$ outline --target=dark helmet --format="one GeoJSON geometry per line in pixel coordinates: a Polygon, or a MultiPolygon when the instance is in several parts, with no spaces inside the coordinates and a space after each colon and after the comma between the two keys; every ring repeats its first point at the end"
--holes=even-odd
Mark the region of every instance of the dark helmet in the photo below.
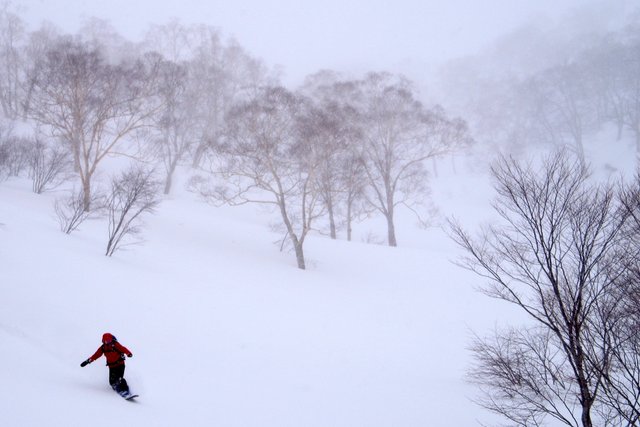
{"type": "Polygon", "coordinates": [[[110,333],[104,333],[102,337],[102,340],[103,344],[110,344],[113,342],[117,341],[116,337],[114,336],[110,333]]]}

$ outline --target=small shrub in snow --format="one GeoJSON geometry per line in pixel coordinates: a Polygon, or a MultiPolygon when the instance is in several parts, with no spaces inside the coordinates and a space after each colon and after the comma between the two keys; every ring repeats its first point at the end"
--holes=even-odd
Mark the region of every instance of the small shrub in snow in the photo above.
{"type": "Polygon", "coordinates": [[[0,143],[0,181],[4,181],[8,177],[9,173],[9,156],[10,156],[8,144],[4,141],[0,143]]]}
{"type": "Polygon", "coordinates": [[[62,184],[68,178],[71,167],[71,159],[69,153],[61,147],[53,146],[49,146],[40,140],[36,139],[30,144],[29,169],[29,175],[33,182],[32,186],[33,190],[36,194],[40,194],[48,190],[52,190],[62,184]]]}
{"type": "Polygon", "coordinates": [[[111,193],[107,199],[105,208],[108,216],[108,241],[105,255],[110,256],[123,245],[125,238],[137,235],[141,232],[140,221],[142,214],[154,211],[159,202],[159,182],[154,179],[152,171],[145,170],[139,167],[133,167],[112,180],[111,187],[111,193]]]}
{"type": "Polygon", "coordinates": [[[371,244],[380,245],[384,245],[385,243],[384,239],[372,231],[370,230],[366,235],[362,237],[361,241],[364,243],[371,244]]]}
{"type": "Polygon", "coordinates": [[[19,176],[27,167],[29,163],[30,143],[29,139],[17,137],[10,137],[5,139],[0,140],[0,180],[4,180],[11,176],[19,176]]]}
{"type": "MultiPolygon", "coordinates": [[[[74,190],[67,198],[56,199],[54,206],[55,211],[59,222],[60,228],[65,234],[69,234],[74,231],[88,218],[98,210],[94,210],[90,212],[84,209],[84,194],[81,190],[77,191],[74,190]]],[[[100,205],[101,196],[93,195],[92,205],[100,205]]]]}

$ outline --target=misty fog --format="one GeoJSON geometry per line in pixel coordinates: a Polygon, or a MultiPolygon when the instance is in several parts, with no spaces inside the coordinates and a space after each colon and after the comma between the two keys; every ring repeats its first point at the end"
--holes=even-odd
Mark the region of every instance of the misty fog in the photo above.
{"type": "Polygon", "coordinates": [[[315,270],[316,262],[309,254],[309,240],[386,245],[390,251],[402,246],[419,230],[439,230],[467,257],[455,264],[493,283],[482,291],[490,297],[517,306],[536,327],[509,326],[488,339],[475,336],[469,350],[475,363],[470,381],[486,394],[479,406],[520,426],[538,426],[545,417],[569,426],[640,425],[637,387],[640,382],[638,295],[640,168],[640,4],[631,0],[591,1],[435,0],[298,2],[291,0],[222,4],[198,1],[137,1],[25,0],[0,4],[0,183],[28,182],[34,194],[55,194],[51,213],[63,234],[73,235],[93,220],[107,223],[106,257],[128,256],[124,248],[144,241],[145,221],[176,195],[187,194],[220,210],[251,206],[268,220],[273,253],[284,252],[299,270],[315,270]],[[477,228],[482,237],[474,238],[464,227],[474,227],[486,206],[503,222],[477,228]],[[497,202],[472,203],[485,196],[491,179],[497,202]],[[450,195],[446,209],[437,204],[442,194],[450,195]],[[452,196],[458,184],[470,194],[452,196]],[[370,223],[380,235],[365,234],[370,223]]]}

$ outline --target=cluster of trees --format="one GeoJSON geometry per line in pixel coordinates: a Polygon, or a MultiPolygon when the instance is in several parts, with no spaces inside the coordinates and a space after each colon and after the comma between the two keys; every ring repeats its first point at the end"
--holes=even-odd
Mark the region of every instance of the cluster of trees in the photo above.
{"type": "Polygon", "coordinates": [[[45,26],[34,32],[28,32],[21,19],[5,3],[0,12],[0,102],[3,115],[0,143],[0,178],[26,173],[33,179],[33,190],[38,193],[52,189],[69,179],[78,179],[80,189],[55,205],[63,231],[69,233],[91,214],[108,216],[110,222],[107,255],[111,255],[124,239],[139,232],[138,226],[123,219],[130,214],[137,223],[140,216],[130,205],[142,204],[142,212],[151,212],[157,201],[149,199],[149,191],[158,187],[150,171],[163,176],[165,193],[169,193],[176,166],[192,155],[194,165],[220,132],[222,117],[236,95],[258,85],[258,79],[266,80],[266,73],[261,63],[244,52],[236,42],[223,43],[218,32],[210,27],[196,27],[171,33],[177,23],[151,29],[145,42],[135,45],[121,38],[104,22],[92,20],[75,36],[64,34],[54,27],[45,26]],[[145,171],[129,172],[113,178],[109,194],[101,194],[96,179],[107,161],[115,156],[124,156],[146,167],[145,171]],[[187,43],[192,49],[190,58],[172,61],[157,50],[167,48],[162,38],[173,37],[174,44],[187,43]],[[30,137],[16,137],[12,131],[15,126],[23,131],[28,125],[32,130],[30,137]]]}
{"type": "Polygon", "coordinates": [[[539,426],[547,416],[569,426],[640,426],[640,313],[638,309],[640,290],[640,175],[631,183],[617,186],[593,181],[574,153],[560,152],[547,157],[541,165],[525,164],[505,157],[492,168],[497,194],[495,209],[501,219],[474,238],[457,223],[452,222],[453,237],[467,254],[459,263],[487,280],[483,291],[489,296],[516,305],[533,322],[523,327],[515,326],[498,330],[490,337],[477,337],[471,347],[476,363],[470,372],[472,380],[480,385],[484,393],[479,403],[518,426],[539,426]]]}
{"type": "Polygon", "coordinates": [[[544,40],[542,35],[533,33],[529,38],[515,38],[520,43],[517,48],[506,46],[487,58],[478,57],[449,65],[446,70],[449,100],[455,100],[473,125],[475,134],[478,138],[500,143],[513,149],[521,149],[526,146],[538,147],[543,143],[570,148],[585,166],[585,139],[608,126],[615,126],[618,141],[626,134],[635,142],[637,157],[640,165],[640,53],[640,24],[627,26],[615,32],[579,33],[573,38],[555,46],[553,40],[544,40]],[[500,56],[509,56],[508,60],[500,56]]]}
{"type": "Polygon", "coordinates": [[[293,92],[281,87],[267,87],[260,90],[257,96],[232,108],[226,118],[225,133],[213,150],[212,173],[221,175],[222,181],[201,180],[194,183],[199,192],[214,201],[233,204],[258,203],[274,205],[280,213],[285,232],[294,248],[299,268],[305,269],[303,242],[319,216],[328,216],[330,236],[335,239],[338,221],[346,223],[347,239],[351,239],[351,227],[355,218],[375,210],[386,218],[389,246],[397,246],[394,217],[398,205],[411,206],[422,199],[426,181],[425,160],[458,150],[471,142],[465,122],[447,117],[441,108],[426,108],[419,100],[407,79],[383,73],[372,73],[359,80],[346,80],[332,72],[322,72],[309,78],[300,90],[293,92]]]}
{"type": "MultiPolygon", "coordinates": [[[[75,37],[48,26],[31,33],[6,4],[0,8],[0,105],[4,118],[0,131],[0,178],[27,172],[37,194],[75,178],[78,190],[56,202],[55,209],[62,231],[70,234],[91,215],[101,214],[109,220],[106,255],[110,256],[140,231],[140,218],[158,206],[160,188],[170,193],[178,166],[190,166],[194,174],[189,186],[213,203],[237,205],[251,203],[272,207],[278,214],[283,238],[295,251],[298,268],[305,269],[304,241],[312,230],[324,228],[334,240],[343,228],[351,241],[353,223],[376,212],[386,220],[388,245],[398,245],[394,221],[400,205],[414,211],[427,194],[428,180],[425,162],[461,150],[472,142],[466,122],[447,114],[442,107],[423,105],[412,82],[400,76],[375,72],[355,79],[326,70],[313,75],[295,91],[281,86],[273,72],[234,41],[223,41],[218,30],[205,26],[184,26],[176,22],[151,28],[142,44],[127,42],[104,23],[94,19],[75,37]],[[107,160],[116,155],[131,159],[134,165],[114,176],[105,194],[96,181],[107,160]],[[12,122],[32,125],[33,137],[14,136],[12,122]]],[[[498,330],[491,338],[477,338],[472,347],[477,360],[471,376],[486,391],[482,404],[520,426],[539,425],[548,415],[569,426],[640,425],[640,241],[640,177],[632,184],[616,186],[593,182],[586,171],[584,137],[608,124],[614,124],[619,138],[631,131],[640,157],[640,28],[631,26],[614,34],[586,39],[562,60],[517,73],[483,74],[467,62],[449,75],[472,77],[473,88],[457,98],[482,137],[510,144],[548,142],[571,147],[571,155],[560,151],[534,167],[505,158],[492,169],[498,195],[495,207],[503,222],[486,229],[478,240],[452,222],[452,236],[468,254],[460,263],[488,280],[486,294],[519,306],[533,321],[533,327],[498,330]]],[[[458,79],[454,81],[459,91],[470,88],[458,79]]]]}
{"type": "Polygon", "coordinates": [[[145,50],[145,44],[135,46],[122,41],[120,46],[111,40],[111,32],[107,26],[99,32],[100,22],[93,22],[93,31],[74,36],[64,35],[51,28],[44,28],[28,35],[19,24],[19,18],[5,10],[0,27],[16,26],[11,41],[7,40],[0,47],[5,50],[3,66],[16,72],[4,74],[4,87],[0,92],[0,100],[5,116],[11,119],[25,118],[38,125],[38,130],[51,141],[66,145],[72,156],[74,169],[79,176],[85,196],[85,209],[90,210],[92,181],[99,167],[106,157],[116,154],[125,154],[150,163],[158,160],[164,167],[165,193],[169,193],[175,168],[191,154],[197,166],[204,151],[220,135],[223,116],[237,96],[267,82],[266,71],[260,62],[249,56],[234,41],[224,45],[217,30],[208,27],[182,28],[176,23],[153,28],[148,35],[156,50],[145,50]],[[168,34],[186,37],[192,52],[189,60],[171,60],[158,51],[164,47],[157,39],[168,34]],[[131,140],[144,141],[135,148],[131,140]]]}
{"type": "MultiPolygon", "coordinates": [[[[491,168],[497,194],[494,207],[500,219],[474,236],[453,220],[451,224],[452,237],[466,253],[458,263],[483,278],[485,295],[514,304],[529,320],[525,325],[500,327],[487,336],[477,336],[470,346],[475,362],[469,372],[470,379],[482,389],[477,403],[506,419],[508,425],[538,426],[552,418],[554,422],[576,427],[640,425],[640,314],[638,308],[640,285],[640,241],[640,175],[619,184],[598,181],[589,174],[585,142],[605,129],[611,143],[624,139],[635,144],[637,162],[640,166],[640,136],[638,124],[640,101],[640,26],[631,24],[613,32],[575,32],[576,37],[548,37],[532,28],[521,29],[486,58],[478,57],[449,64],[447,77],[451,106],[465,112],[480,143],[492,142],[516,155],[530,147],[537,152],[544,143],[556,148],[541,162],[526,162],[504,157],[491,168]]],[[[558,32],[572,33],[565,26],[558,32]]]]}
{"type": "Polygon", "coordinates": [[[79,189],[55,203],[62,231],[70,234],[89,216],[106,216],[109,221],[109,235],[106,253],[110,256],[129,237],[138,233],[141,213],[152,212],[158,200],[158,180],[164,181],[164,192],[169,194],[176,167],[184,162],[197,166],[221,135],[226,111],[241,98],[249,98],[256,88],[270,83],[266,67],[249,55],[235,41],[223,42],[218,30],[203,26],[186,28],[174,23],[152,28],[143,43],[133,44],[123,39],[102,21],[93,19],[76,35],[66,35],[50,25],[29,33],[20,18],[5,4],[0,11],[0,67],[8,72],[0,74],[0,103],[3,115],[0,143],[0,178],[27,173],[33,180],[33,190],[38,193],[52,189],[69,180],[77,180],[79,189]],[[110,188],[103,192],[98,178],[106,168],[105,163],[117,156],[128,158],[131,168],[113,176],[110,188]],[[15,136],[14,128],[31,129],[28,137],[15,136]]]}
{"type": "MultiPolygon", "coordinates": [[[[71,211],[60,218],[84,218],[86,214],[75,213],[75,202],[81,197],[83,212],[95,210],[93,204],[102,198],[94,181],[108,159],[116,155],[126,156],[162,174],[165,195],[171,191],[177,166],[184,165],[199,173],[191,187],[214,203],[272,205],[280,215],[283,241],[292,244],[300,268],[305,269],[303,244],[310,230],[323,228],[318,218],[327,217],[329,235],[335,239],[343,226],[350,241],[354,222],[377,211],[386,219],[389,245],[396,246],[395,215],[399,204],[412,208],[426,197],[427,177],[424,162],[460,149],[471,142],[465,121],[448,117],[441,107],[430,108],[421,103],[410,80],[386,73],[372,73],[355,80],[327,71],[310,76],[302,87],[292,90],[280,86],[276,75],[233,41],[223,42],[219,31],[207,26],[183,26],[177,22],[151,27],[143,43],[133,44],[121,38],[106,24],[95,19],[76,36],[65,35],[50,26],[28,34],[18,17],[5,8],[0,12],[0,66],[10,71],[0,76],[0,104],[5,117],[32,124],[38,139],[39,163],[39,192],[58,184],[68,175],[78,178],[80,190],[59,206],[71,211]]],[[[0,144],[8,155],[0,159],[0,165],[15,165],[19,157],[34,158],[33,151],[19,140],[6,137],[0,144]]],[[[66,233],[76,229],[76,220],[62,220],[66,233]]]]}

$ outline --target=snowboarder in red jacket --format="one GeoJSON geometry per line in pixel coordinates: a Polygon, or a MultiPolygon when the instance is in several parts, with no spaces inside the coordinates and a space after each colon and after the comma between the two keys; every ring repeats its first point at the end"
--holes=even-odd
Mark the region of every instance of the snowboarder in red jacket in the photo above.
{"type": "Polygon", "coordinates": [[[125,355],[129,357],[133,356],[130,350],[129,350],[118,342],[115,336],[110,333],[104,333],[102,339],[102,344],[94,354],[86,360],[81,363],[81,368],[91,363],[104,355],[106,358],[109,369],[109,383],[115,391],[121,394],[129,394],[129,389],[128,384],[124,378],[125,364],[125,355]]]}

